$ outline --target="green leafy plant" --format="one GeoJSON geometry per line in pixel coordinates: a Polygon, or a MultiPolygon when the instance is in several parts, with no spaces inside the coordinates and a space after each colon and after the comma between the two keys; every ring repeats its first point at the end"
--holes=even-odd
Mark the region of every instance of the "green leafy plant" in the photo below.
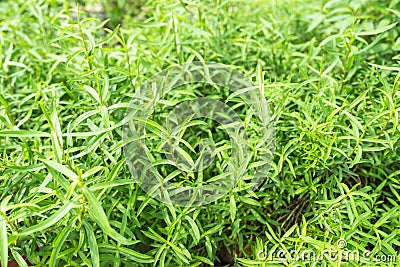
{"type": "MultiPolygon", "coordinates": [[[[195,1],[152,0],[143,3],[130,14],[114,8],[106,12],[91,11],[92,2],[82,2],[78,7],[66,1],[0,1],[0,266],[7,266],[12,260],[20,266],[272,266],[285,264],[289,266],[394,266],[398,265],[399,231],[399,138],[400,63],[399,1],[317,1],[217,0],[195,1]],[[136,184],[128,171],[123,153],[122,128],[129,103],[138,87],[153,75],[172,65],[195,61],[212,61],[234,66],[247,75],[264,93],[275,121],[277,149],[270,174],[256,192],[235,188],[215,203],[198,207],[169,206],[153,199],[136,184]],[[334,258],[322,253],[326,249],[355,251],[364,256],[357,260],[344,257],[334,258]],[[293,250],[299,255],[310,250],[323,257],[312,260],[291,257],[293,250]],[[259,251],[283,251],[279,257],[261,258],[259,251]],[[112,12],[118,14],[120,26],[113,17],[112,12]],[[114,27],[106,26],[109,17],[114,27]]],[[[188,88],[181,88],[180,94],[169,95],[165,103],[189,94],[188,88]]],[[[225,134],[210,130],[215,142],[226,142],[225,134]]],[[[160,106],[156,118],[160,123],[169,109],[160,106]]],[[[228,96],[217,90],[211,93],[224,101],[228,96]]],[[[247,118],[246,107],[236,109],[241,118],[247,118]]],[[[131,3],[119,0],[118,7],[130,8],[131,3]]],[[[194,128],[187,140],[196,143],[194,128]]]]}

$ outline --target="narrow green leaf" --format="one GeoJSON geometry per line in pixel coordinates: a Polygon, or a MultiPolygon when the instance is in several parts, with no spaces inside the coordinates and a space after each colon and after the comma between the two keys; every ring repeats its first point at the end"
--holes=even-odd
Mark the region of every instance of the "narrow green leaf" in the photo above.
{"type": "Polygon", "coordinates": [[[247,204],[257,206],[261,206],[261,203],[258,201],[254,199],[248,197],[240,196],[239,195],[239,200],[247,204]]]}
{"type": "Polygon", "coordinates": [[[357,36],[374,35],[384,32],[385,32],[397,25],[397,22],[393,23],[384,27],[370,31],[360,32],[356,34],[357,36]]]}
{"type": "Polygon", "coordinates": [[[192,236],[195,242],[195,244],[199,244],[198,243],[200,239],[200,232],[198,227],[194,220],[190,217],[189,216],[185,216],[185,218],[189,223],[191,227],[192,233],[193,233],[192,236]]]}
{"type": "Polygon", "coordinates": [[[49,133],[37,131],[18,130],[17,131],[13,130],[2,130],[4,131],[0,131],[0,136],[7,137],[14,137],[18,138],[23,137],[43,137],[47,138],[51,136],[51,134],[49,133]]]}
{"type": "Polygon", "coordinates": [[[63,174],[67,177],[76,182],[78,179],[78,175],[76,174],[71,170],[65,166],[54,161],[46,160],[41,160],[45,163],[44,164],[52,168],[57,171],[61,172],[63,174]]]}
{"type": "Polygon", "coordinates": [[[121,235],[113,229],[110,225],[107,217],[100,203],[91,191],[87,187],[83,187],[82,190],[87,200],[90,205],[89,212],[91,218],[97,223],[98,223],[102,230],[109,236],[118,242],[119,242],[124,245],[130,245],[136,243],[131,241],[130,241],[121,235]]]}
{"type": "Polygon", "coordinates": [[[74,207],[75,203],[70,201],[68,201],[56,212],[51,216],[45,220],[38,224],[32,226],[23,230],[20,234],[22,236],[27,236],[36,232],[42,231],[49,228],[50,227],[55,224],[60,220],[66,215],[68,214],[70,210],[74,207]]]}
{"type": "Polygon", "coordinates": [[[11,250],[12,256],[13,256],[19,267],[28,267],[28,265],[23,257],[16,251],[12,249],[11,250]]]}
{"type": "Polygon", "coordinates": [[[123,247],[119,248],[119,249],[122,254],[127,257],[134,261],[141,263],[151,263],[153,262],[153,258],[152,257],[145,254],[140,253],[135,251],[134,250],[123,247]]]}
{"type": "Polygon", "coordinates": [[[5,215],[1,214],[0,215],[0,254],[1,260],[0,262],[2,266],[8,266],[8,245],[7,228],[6,230],[7,225],[6,220],[2,217],[5,215]]]}
{"type": "Polygon", "coordinates": [[[387,70],[396,71],[400,71],[400,68],[399,67],[385,66],[372,63],[367,63],[370,65],[379,69],[387,70]]]}
{"type": "Polygon", "coordinates": [[[234,222],[236,217],[236,211],[237,211],[235,198],[233,194],[231,195],[230,196],[230,218],[232,222],[234,222]]]}
{"type": "Polygon", "coordinates": [[[193,258],[198,260],[210,266],[214,266],[214,263],[209,259],[205,257],[201,256],[193,256],[193,258]]]}
{"type": "Polygon", "coordinates": [[[102,189],[106,189],[119,186],[127,185],[136,183],[136,181],[131,179],[123,179],[121,180],[106,182],[99,183],[92,186],[90,188],[91,191],[94,191],[102,189]]]}
{"type": "Polygon", "coordinates": [[[49,266],[51,267],[55,267],[57,264],[58,259],[57,258],[63,245],[65,241],[69,235],[72,229],[75,224],[75,220],[74,218],[71,222],[67,223],[67,226],[58,234],[53,245],[53,249],[49,260],[49,266]]]}
{"type": "Polygon", "coordinates": [[[97,241],[95,236],[93,227],[87,221],[83,221],[82,224],[84,225],[86,232],[87,239],[90,250],[91,257],[92,261],[92,266],[95,267],[100,267],[100,262],[99,251],[97,241]]]}
{"type": "Polygon", "coordinates": [[[84,85],[83,88],[85,90],[88,92],[90,96],[92,96],[93,99],[96,100],[97,103],[101,104],[101,100],[99,95],[97,91],[91,87],[87,85],[84,85]]]}
{"type": "Polygon", "coordinates": [[[139,263],[151,263],[154,261],[152,257],[148,255],[137,252],[127,248],[121,247],[117,248],[110,244],[100,244],[99,247],[100,251],[102,251],[110,253],[115,253],[117,250],[122,254],[132,260],[139,263]]]}

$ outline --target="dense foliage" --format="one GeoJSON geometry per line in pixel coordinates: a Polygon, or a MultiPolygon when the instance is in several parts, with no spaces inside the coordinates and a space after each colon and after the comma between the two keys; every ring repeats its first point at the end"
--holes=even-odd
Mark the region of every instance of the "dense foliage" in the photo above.
{"type": "Polygon", "coordinates": [[[400,97],[400,1],[344,0],[319,1],[282,0],[231,1],[209,0],[156,0],[134,2],[124,1],[74,4],[67,1],[17,1],[0,2],[0,266],[7,266],[8,261],[15,260],[21,266],[202,266],[212,265],[271,266],[284,263],[288,266],[362,266],[394,266],[399,249],[400,205],[400,145],[399,105],[400,97]],[[276,127],[276,153],[271,172],[262,188],[254,193],[236,188],[215,203],[198,207],[172,207],[150,198],[133,180],[126,166],[122,148],[122,125],[127,106],[137,88],[152,75],[172,65],[192,61],[212,61],[235,66],[262,88],[273,115],[276,127]],[[295,259],[290,251],[295,250],[298,255],[311,249],[318,254],[327,249],[356,251],[368,256],[355,260],[323,254],[319,260],[295,259]],[[262,259],[260,251],[282,250],[281,258],[262,259]]]}

